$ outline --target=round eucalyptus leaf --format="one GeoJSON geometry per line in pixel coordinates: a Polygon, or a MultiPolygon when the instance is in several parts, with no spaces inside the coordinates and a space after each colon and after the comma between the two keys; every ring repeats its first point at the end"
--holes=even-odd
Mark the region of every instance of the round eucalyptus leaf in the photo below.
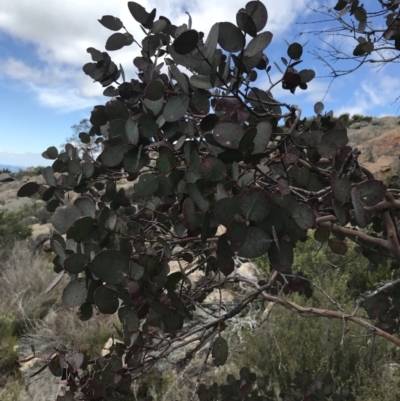
{"type": "Polygon", "coordinates": [[[48,166],[49,167],[45,167],[42,171],[42,175],[48,185],[52,186],[56,186],[56,180],[54,176],[54,171],[52,167],[48,166]]]}
{"type": "Polygon", "coordinates": [[[97,254],[94,258],[89,265],[90,270],[101,280],[109,284],[117,284],[121,283],[128,274],[129,270],[129,257],[126,253],[116,250],[104,250],[97,254]]]}
{"type": "Polygon", "coordinates": [[[164,97],[164,85],[160,78],[149,83],[146,88],[144,94],[147,100],[148,99],[154,101],[156,101],[164,97]]]}
{"type": "Polygon", "coordinates": [[[17,195],[17,197],[28,197],[33,195],[36,194],[40,187],[40,185],[35,182],[29,182],[25,184],[18,190],[17,195]]]}
{"type": "Polygon", "coordinates": [[[324,109],[324,104],[321,102],[316,102],[314,106],[314,111],[316,114],[320,114],[324,109]]]}
{"type": "Polygon", "coordinates": [[[211,82],[211,76],[209,75],[194,74],[189,78],[190,85],[196,88],[200,89],[204,89],[204,90],[213,88],[214,85],[211,82]]]}
{"type": "Polygon", "coordinates": [[[233,220],[229,225],[226,232],[227,239],[229,242],[231,246],[232,250],[236,250],[239,246],[243,244],[246,238],[247,234],[248,227],[247,227],[246,223],[233,220]]]}
{"type": "Polygon", "coordinates": [[[76,207],[72,205],[66,206],[58,207],[55,213],[52,218],[52,224],[54,228],[62,234],[65,234],[74,222],[82,216],[80,210],[76,207]]]}
{"type": "Polygon", "coordinates": [[[356,185],[355,189],[360,199],[365,205],[369,206],[373,206],[383,200],[387,190],[386,184],[385,186],[382,181],[376,180],[366,180],[356,185]]]}
{"type": "Polygon", "coordinates": [[[190,231],[195,231],[201,225],[202,221],[201,215],[197,212],[194,202],[189,196],[188,198],[186,198],[183,204],[183,211],[184,221],[186,228],[190,231]]]}
{"type": "Polygon", "coordinates": [[[272,133],[272,125],[267,121],[263,121],[257,124],[257,132],[254,139],[253,140],[254,145],[254,149],[252,153],[255,154],[263,153],[268,146],[272,133]]]}
{"type": "Polygon", "coordinates": [[[138,123],[130,118],[126,120],[125,127],[125,134],[130,144],[135,145],[138,143],[139,139],[139,134],[138,123]]]}
{"type": "Polygon", "coordinates": [[[134,186],[134,192],[136,196],[141,197],[149,197],[155,193],[157,191],[158,187],[158,180],[157,176],[153,174],[148,173],[140,176],[139,180],[134,186]]]}
{"type": "Polygon", "coordinates": [[[86,255],[81,253],[75,253],[70,255],[66,258],[64,262],[64,269],[70,273],[76,274],[80,273],[84,271],[87,259],[86,255]]]}
{"type": "Polygon", "coordinates": [[[228,148],[237,149],[244,134],[243,128],[239,125],[234,123],[228,122],[223,122],[216,125],[213,132],[214,138],[219,144],[223,146],[228,148]]]}
{"type": "Polygon", "coordinates": [[[70,227],[67,232],[67,239],[72,239],[77,242],[81,242],[82,241],[89,236],[92,232],[94,224],[94,221],[92,217],[82,217],[78,219],[74,221],[74,222],[70,227]]]}
{"type": "Polygon", "coordinates": [[[341,240],[337,238],[332,238],[328,240],[328,245],[332,252],[338,255],[345,255],[347,252],[347,247],[346,243],[341,240]]]}
{"type": "Polygon", "coordinates": [[[213,212],[214,218],[216,218],[218,222],[226,227],[233,221],[236,215],[240,215],[241,211],[240,202],[240,197],[235,197],[229,198],[228,196],[217,201],[214,206],[213,212]]]}
{"type": "Polygon", "coordinates": [[[196,47],[199,41],[199,35],[197,31],[195,30],[189,30],[180,34],[173,44],[173,47],[176,53],[180,55],[185,55],[193,51],[196,47]]]}
{"type": "Polygon", "coordinates": [[[159,151],[159,155],[156,161],[156,166],[159,171],[164,174],[166,174],[170,172],[173,167],[177,164],[177,161],[174,154],[170,149],[166,147],[162,147],[159,151]]]}
{"type": "Polygon", "coordinates": [[[189,195],[193,200],[199,209],[204,212],[208,210],[210,205],[209,206],[209,201],[203,197],[199,189],[196,185],[192,183],[188,183],[187,186],[187,190],[188,188],[189,195]]]}
{"type": "Polygon", "coordinates": [[[294,42],[295,43],[290,44],[287,51],[288,56],[293,60],[299,60],[302,55],[303,51],[303,47],[298,43],[294,42]]]}
{"type": "Polygon", "coordinates": [[[245,8],[247,13],[253,20],[256,26],[257,32],[261,31],[265,26],[267,22],[268,18],[268,14],[267,10],[265,6],[262,2],[258,1],[251,1],[246,4],[245,8]]]}
{"type": "Polygon", "coordinates": [[[62,296],[62,306],[69,308],[73,308],[82,304],[86,300],[87,294],[87,290],[85,281],[72,280],[64,289],[62,296]]]}
{"type": "Polygon", "coordinates": [[[265,255],[269,250],[271,246],[272,241],[269,235],[265,231],[258,227],[250,226],[247,229],[247,234],[245,240],[237,250],[237,256],[252,259],[265,255]]]}
{"type": "Polygon", "coordinates": [[[222,49],[230,53],[234,53],[240,51],[244,48],[245,44],[245,36],[239,28],[233,24],[229,22],[220,22],[219,25],[219,30],[218,43],[222,49]]]}
{"type": "Polygon", "coordinates": [[[133,149],[132,149],[126,153],[124,158],[123,165],[126,171],[130,173],[136,173],[138,172],[144,167],[148,164],[148,158],[147,154],[143,151],[143,152],[139,151],[139,149],[135,148],[133,149]]]}
{"type": "Polygon", "coordinates": [[[187,111],[189,104],[189,100],[188,96],[184,95],[179,95],[171,98],[166,105],[163,111],[163,116],[166,122],[172,122],[177,121],[184,117],[187,111]]]}
{"type": "Polygon", "coordinates": [[[207,116],[203,118],[200,124],[200,127],[203,132],[207,131],[211,131],[219,121],[219,117],[217,115],[213,114],[208,114],[207,116]]]}
{"type": "Polygon", "coordinates": [[[257,28],[255,23],[253,19],[243,10],[244,11],[239,11],[236,15],[236,22],[238,27],[243,31],[253,37],[257,36],[257,28]]]}
{"type": "Polygon", "coordinates": [[[80,307],[78,312],[77,315],[80,321],[89,321],[93,314],[93,308],[92,304],[88,302],[84,302],[80,307]]]}
{"type": "Polygon", "coordinates": [[[121,20],[120,19],[110,15],[105,15],[99,20],[98,20],[102,25],[108,29],[115,31],[119,31],[122,28],[123,24],[121,20]]]}
{"type": "Polygon", "coordinates": [[[206,179],[208,181],[217,182],[221,181],[224,177],[226,173],[226,165],[220,160],[214,157],[210,156],[204,159],[200,165],[199,172],[202,178],[206,179]]]}
{"type": "Polygon", "coordinates": [[[55,160],[57,157],[59,153],[57,148],[53,146],[50,146],[46,151],[42,153],[42,156],[46,159],[55,160]]]}
{"type": "Polygon", "coordinates": [[[130,307],[125,305],[118,310],[118,317],[122,325],[124,330],[128,332],[133,332],[139,328],[140,322],[137,315],[137,311],[130,307]]]}
{"type": "Polygon", "coordinates": [[[268,46],[271,43],[273,36],[272,32],[267,31],[259,34],[249,42],[249,43],[244,51],[244,56],[248,57],[252,57],[263,52],[268,46]]]}
{"type": "Polygon", "coordinates": [[[303,69],[297,74],[300,76],[302,84],[303,83],[307,83],[311,81],[315,76],[315,71],[314,71],[310,69],[303,69]]]}
{"type": "Polygon", "coordinates": [[[255,221],[260,221],[264,219],[269,213],[271,208],[271,199],[267,192],[260,188],[253,188],[248,190],[241,195],[240,204],[241,214],[250,220],[255,221]]]}
{"type": "Polygon", "coordinates": [[[221,336],[218,336],[214,342],[212,349],[212,356],[214,364],[217,367],[222,366],[226,363],[228,356],[228,345],[226,340],[221,336]]]}
{"type": "Polygon", "coordinates": [[[283,273],[287,273],[291,272],[291,267],[293,263],[293,249],[291,244],[284,240],[279,240],[279,248],[274,241],[268,253],[271,268],[279,272],[283,273]]]}
{"type": "Polygon", "coordinates": [[[332,172],[330,179],[330,183],[332,190],[333,195],[336,200],[342,204],[346,203],[346,202],[350,201],[351,197],[351,184],[348,178],[344,177],[345,178],[339,178],[336,172],[332,172]]]}
{"type": "Polygon", "coordinates": [[[84,162],[81,167],[82,172],[86,179],[87,177],[87,179],[91,178],[94,172],[94,166],[92,163],[88,162],[84,162]]]}
{"type": "Polygon", "coordinates": [[[117,296],[115,292],[106,286],[102,285],[95,290],[94,295],[95,302],[100,312],[104,314],[114,314],[118,309],[119,305],[119,301],[117,296]]]}
{"type": "Polygon", "coordinates": [[[189,88],[187,78],[179,69],[176,65],[172,64],[169,67],[172,75],[174,79],[175,79],[182,90],[185,94],[189,94],[189,88]]]}
{"type": "Polygon", "coordinates": [[[106,166],[110,167],[114,167],[118,165],[124,158],[125,153],[129,151],[132,147],[131,145],[126,145],[123,143],[118,143],[120,144],[113,145],[107,144],[100,156],[102,161],[106,166]]]}
{"type": "Polygon", "coordinates": [[[293,217],[296,222],[301,229],[306,230],[314,227],[316,219],[314,213],[311,208],[307,205],[302,203],[298,203],[296,206],[295,210],[293,212],[293,217]]]}
{"type": "Polygon", "coordinates": [[[96,211],[96,207],[92,199],[88,197],[85,196],[77,198],[74,202],[74,206],[78,208],[83,216],[91,217],[94,218],[95,216],[96,211]]]}
{"type": "Polygon", "coordinates": [[[367,226],[368,222],[366,212],[360,199],[358,194],[354,188],[351,192],[351,196],[352,202],[354,208],[354,212],[355,218],[359,227],[361,228],[365,228],[367,226]]]}
{"type": "Polygon", "coordinates": [[[314,233],[314,239],[319,242],[323,243],[329,240],[330,234],[330,230],[328,227],[322,226],[316,229],[314,233]]]}

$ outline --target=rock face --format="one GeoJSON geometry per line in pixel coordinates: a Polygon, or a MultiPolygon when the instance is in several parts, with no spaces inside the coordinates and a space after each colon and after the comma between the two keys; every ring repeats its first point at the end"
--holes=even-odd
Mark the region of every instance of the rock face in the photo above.
{"type": "Polygon", "coordinates": [[[400,175],[400,119],[396,117],[384,117],[380,119],[374,119],[369,123],[364,122],[358,126],[353,128],[354,124],[348,129],[349,145],[357,148],[362,152],[358,161],[371,171],[374,175],[376,179],[383,180],[387,177],[395,175],[400,175]]]}

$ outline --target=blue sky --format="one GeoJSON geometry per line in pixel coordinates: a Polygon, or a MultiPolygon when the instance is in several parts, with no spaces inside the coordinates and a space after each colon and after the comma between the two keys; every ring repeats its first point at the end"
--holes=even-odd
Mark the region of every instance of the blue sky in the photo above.
{"type": "MultiPolygon", "coordinates": [[[[137,40],[141,40],[143,33],[130,14],[125,0],[88,0],[84,2],[77,0],[62,1],[58,0],[34,2],[30,0],[3,0],[0,12],[0,55],[2,61],[0,67],[0,164],[26,166],[47,164],[40,155],[49,146],[60,146],[72,133],[71,126],[88,117],[93,106],[108,101],[102,94],[103,88],[81,72],[84,63],[91,61],[86,49],[91,46],[103,51],[107,37],[113,33],[100,25],[97,20],[104,15],[113,15],[120,18],[137,40]]],[[[372,69],[367,65],[351,75],[336,79],[324,100],[325,111],[333,110],[336,115],[346,112],[377,116],[398,115],[400,102],[394,103],[400,91],[400,78],[395,66],[389,66],[379,69],[372,69]]],[[[315,59],[311,53],[320,42],[315,36],[300,32],[310,30],[313,26],[296,23],[314,21],[320,18],[307,7],[336,2],[335,1],[291,0],[263,0],[270,14],[266,29],[274,33],[272,44],[265,51],[272,64],[272,79],[279,79],[280,74],[273,64],[273,60],[282,65],[279,58],[286,55],[286,39],[289,43],[296,41],[306,45],[301,68],[313,68],[319,77],[329,75],[329,70],[322,62],[315,59]]],[[[220,21],[235,21],[236,12],[246,4],[246,0],[231,0],[225,2],[208,0],[186,2],[179,0],[147,0],[139,2],[147,9],[157,8],[157,15],[164,14],[176,24],[187,23],[186,9],[192,16],[194,29],[202,30],[207,34],[213,23],[220,21]]],[[[277,86],[272,92],[276,99],[302,107],[304,116],[312,116],[314,103],[323,99],[330,81],[327,77],[312,80],[307,91],[299,91],[293,95],[277,86]]],[[[140,53],[137,47],[133,45],[120,51],[110,53],[114,61],[123,65],[128,79],[137,77],[131,60],[140,53]]],[[[261,76],[257,86],[267,90],[267,76],[261,76]]],[[[342,44],[344,49],[350,49],[354,41],[342,44]]],[[[366,6],[376,0],[366,0],[366,6]]]]}

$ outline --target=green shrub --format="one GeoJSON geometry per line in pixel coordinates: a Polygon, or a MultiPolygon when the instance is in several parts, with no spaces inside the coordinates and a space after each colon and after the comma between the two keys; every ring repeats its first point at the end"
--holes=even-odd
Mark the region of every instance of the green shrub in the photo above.
{"type": "Polygon", "coordinates": [[[27,215],[25,211],[11,212],[0,210],[0,243],[3,248],[10,247],[17,241],[26,239],[33,233],[30,227],[20,223],[20,220],[27,215]]]}

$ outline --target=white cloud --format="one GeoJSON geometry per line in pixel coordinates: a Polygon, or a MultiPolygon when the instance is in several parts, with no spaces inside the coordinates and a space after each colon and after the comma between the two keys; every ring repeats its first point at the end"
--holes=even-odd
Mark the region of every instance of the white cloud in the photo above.
{"type": "MultiPolygon", "coordinates": [[[[0,67],[0,74],[16,82],[24,82],[30,85],[41,105],[69,111],[87,107],[91,98],[101,95],[102,89],[99,84],[93,84],[89,78],[83,74],[81,68],[83,64],[90,61],[90,56],[86,52],[87,47],[94,47],[103,51],[107,39],[113,32],[101,26],[97,20],[104,15],[113,15],[121,19],[134,37],[140,41],[143,35],[138,23],[133,19],[128,9],[126,0],[88,0],[84,2],[79,0],[42,2],[33,3],[29,0],[3,0],[0,12],[0,30],[14,38],[33,45],[37,56],[37,60],[23,60],[16,57],[5,59],[0,67]]],[[[159,15],[165,15],[178,25],[189,22],[186,10],[192,15],[193,27],[203,30],[207,35],[212,25],[218,21],[236,21],[236,12],[246,4],[246,0],[230,0],[229,3],[212,0],[195,1],[188,3],[182,0],[173,0],[166,2],[162,0],[143,0],[139,3],[149,11],[156,6],[159,15]]],[[[293,36],[293,23],[300,13],[304,15],[309,12],[304,6],[312,0],[278,3],[272,0],[265,0],[269,15],[266,28],[274,33],[274,40],[288,31],[293,36]]],[[[131,48],[111,53],[114,62],[122,64],[128,78],[135,77],[136,73],[132,62],[133,58],[140,54],[140,50],[135,44],[131,48]]]]}

